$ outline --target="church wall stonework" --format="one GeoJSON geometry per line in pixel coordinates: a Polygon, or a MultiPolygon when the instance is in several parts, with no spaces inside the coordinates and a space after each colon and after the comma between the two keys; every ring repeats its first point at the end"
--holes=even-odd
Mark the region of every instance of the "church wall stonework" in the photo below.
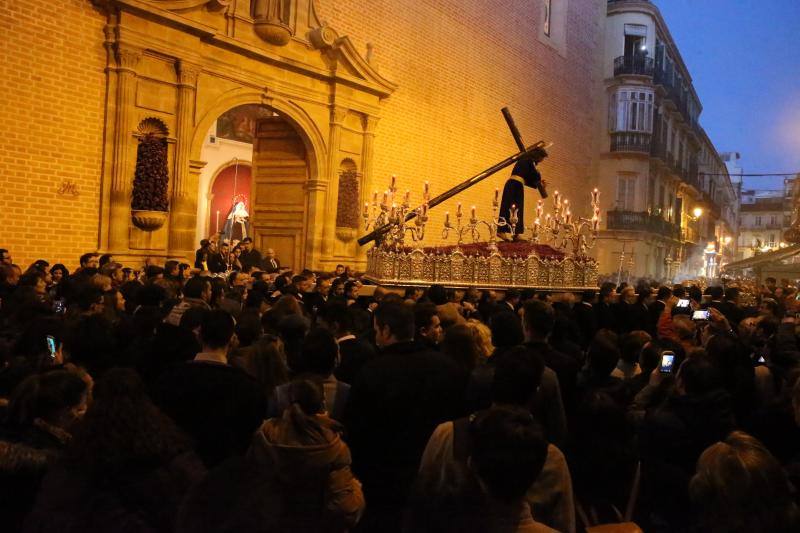
{"type": "MultiPolygon", "coordinates": [[[[368,92],[386,87],[372,77],[361,85],[372,87],[358,94],[354,84],[340,83],[326,96],[323,72],[329,58],[319,61],[320,51],[298,41],[272,49],[248,30],[247,3],[195,2],[199,7],[171,16],[166,31],[153,20],[124,14],[118,37],[103,34],[107,16],[89,0],[62,0],[57,11],[46,1],[0,2],[0,20],[9,31],[0,42],[1,87],[5,96],[0,112],[5,130],[0,143],[0,245],[11,248],[15,261],[25,266],[40,257],[74,266],[80,253],[137,242],[137,234],[109,221],[126,221],[125,202],[112,187],[132,169],[114,170],[113,161],[131,158],[115,153],[114,120],[117,80],[131,72],[138,77],[126,120],[128,134],[141,120],[152,116],[164,121],[170,132],[171,195],[178,180],[187,194],[163,229],[144,248],[183,251],[194,236],[199,148],[210,124],[225,106],[262,101],[282,112],[308,116],[305,133],[320,150],[312,164],[308,217],[316,223],[307,253],[309,266],[329,266],[356,256],[355,242],[341,243],[335,235],[337,185],[333,177],[346,157],[352,160],[363,178],[362,200],[385,188],[394,173],[401,193],[409,187],[419,200],[423,181],[430,180],[433,196],[517,151],[499,110],[508,105],[527,144],[543,139],[555,143],[541,169],[551,188],[569,195],[578,214],[585,214],[594,180],[601,80],[599,59],[606,2],[602,0],[554,0],[553,42],[542,36],[543,8],[539,0],[320,0],[315,3],[319,19],[351,41],[382,77],[397,85],[378,100],[368,92]],[[196,31],[216,31],[230,41],[245,39],[250,51],[237,56],[230,46],[213,49],[188,31],[181,33],[181,17],[194,17],[196,31]],[[107,106],[104,40],[132,43],[141,53],[129,72],[118,50],[110,78],[107,106]],[[303,79],[299,70],[277,70],[282,61],[307,62],[320,73],[303,79]],[[252,71],[256,48],[268,50],[260,66],[252,71]],[[220,7],[238,5],[235,17],[220,7]],[[175,176],[176,159],[184,172],[175,176]]],[[[494,188],[502,188],[509,169],[431,211],[429,238],[438,240],[445,211],[454,212],[456,202],[479,205],[479,215],[487,217],[494,188]]],[[[150,0],[161,9],[175,2],[150,0]]]]}
{"type": "Polygon", "coordinates": [[[79,254],[97,249],[100,211],[100,179],[103,138],[105,79],[104,71],[106,54],[103,45],[104,18],[86,0],[33,0],[18,2],[3,0],[0,4],[0,90],[3,96],[0,106],[0,120],[3,132],[0,136],[0,247],[9,247],[16,262],[25,268],[36,258],[63,261],[72,267],[76,266],[79,254]]]}

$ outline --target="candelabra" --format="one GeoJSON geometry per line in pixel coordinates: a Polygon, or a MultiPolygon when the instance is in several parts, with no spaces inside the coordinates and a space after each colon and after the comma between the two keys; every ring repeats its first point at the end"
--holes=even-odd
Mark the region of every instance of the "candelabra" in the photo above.
{"type": "Polygon", "coordinates": [[[556,249],[567,249],[571,244],[573,255],[582,256],[595,245],[599,232],[600,213],[599,202],[599,191],[595,188],[591,193],[591,204],[593,215],[591,220],[583,217],[573,218],[568,199],[562,199],[558,191],[554,191],[554,210],[553,215],[547,214],[542,224],[543,202],[539,199],[536,209],[536,217],[532,226],[528,228],[531,232],[531,241],[537,243],[541,241],[550,242],[556,249]]]}
{"type": "Polygon", "coordinates": [[[497,242],[498,229],[506,227],[514,228],[518,220],[517,210],[516,206],[512,205],[508,222],[504,217],[498,216],[499,206],[499,190],[496,188],[492,204],[492,217],[487,220],[478,219],[476,212],[476,206],[471,206],[471,216],[466,224],[462,223],[463,214],[461,202],[457,204],[456,217],[456,225],[451,224],[450,214],[446,211],[442,238],[446,239],[452,230],[458,237],[458,246],[462,246],[465,236],[469,235],[475,243],[480,242],[480,227],[484,226],[488,232],[488,249],[494,252],[498,251],[497,242]]]}
{"type": "Polygon", "coordinates": [[[404,249],[406,234],[409,234],[416,245],[424,239],[426,226],[428,219],[428,203],[430,199],[429,182],[425,181],[423,192],[423,205],[413,210],[416,215],[411,223],[405,219],[412,210],[410,209],[411,193],[407,190],[404,195],[402,203],[398,204],[396,200],[397,189],[396,184],[396,176],[393,175],[388,189],[384,191],[382,201],[378,204],[378,194],[376,190],[373,194],[372,203],[365,202],[362,215],[364,222],[365,231],[382,227],[387,224],[391,224],[391,229],[379,240],[378,245],[386,249],[400,250],[404,249]]]}

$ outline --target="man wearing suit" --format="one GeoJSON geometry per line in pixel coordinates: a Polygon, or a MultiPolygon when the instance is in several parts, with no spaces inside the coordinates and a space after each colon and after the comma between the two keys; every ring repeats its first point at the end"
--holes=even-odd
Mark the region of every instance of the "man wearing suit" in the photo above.
{"type": "Polygon", "coordinates": [[[279,272],[281,267],[279,260],[275,256],[274,249],[269,248],[265,249],[264,258],[262,262],[262,270],[270,274],[275,274],[279,272]]]}
{"type": "Polygon", "coordinates": [[[573,308],[573,312],[575,316],[575,320],[581,332],[581,346],[586,350],[594,338],[597,328],[597,323],[593,306],[593,302],[595,298],[595,291],[588,290],[583,292],[580,302],[576,303],[573,308]]]}

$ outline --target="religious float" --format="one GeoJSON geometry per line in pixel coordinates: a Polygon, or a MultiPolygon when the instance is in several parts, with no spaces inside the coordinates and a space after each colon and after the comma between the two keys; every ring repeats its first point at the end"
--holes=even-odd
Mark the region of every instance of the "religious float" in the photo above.
{"type": "MultiPolygon", "coordinates": [[[[453,217],[447,212],[441,232],[442,240],[454,239],[456,243],[431,246],[425,244],[429,221],[428,210],[502,169],[543,151],[544,142],[525,148],[508,112],[505,108],[504,115],[521,151],[431,200],[429,183],[424,184],[421,205],[412,209],[410,191],[399,197],[394,176],[379,202],[378,192],[373,193],[372,202],[365,203],[362,215],[365,231],[372,231],[358,240],[360,244],[376,243],[367,253],[366,279],[387,287],[427,286],[437,284],[455,288],[506,289],[510,288],[561,291],[581,291],[597,288],[598,268],[596,261],[586,254],[597,242],[600,221],[599,190],[591,191],[592,218],[573,216],[569,201],[554,192],[553,213],[545,214],[543,202],[538,200],[535,210],[535,219],[531,225],[520,227],[520,214],[516,205],[512,205],[507,213],[500,212],[499,190],[495,190],[490,215],[480,219],[476,206],[472,206],[467,217],[460,202],[453,217]],[[500,238],[499,234],[508,233],[512,227],[516,236],[510,242],[500,238]]],[[[546,191],[539,186],[541,195],[546,198],[546,191]]]]}

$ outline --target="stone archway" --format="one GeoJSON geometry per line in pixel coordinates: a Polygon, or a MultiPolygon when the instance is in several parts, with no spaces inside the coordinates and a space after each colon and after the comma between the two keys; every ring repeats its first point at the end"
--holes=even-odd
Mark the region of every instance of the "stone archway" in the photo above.
{"type": "MultiPolygon", "coordinates": [[[[231,109],[250,104],[259,105],[271,111],[274,116],[259,119],[256,125],[252,149],[252,182],[250,212],[251,228],[257,249],[273,248],[282,265],[298,270],[315,264],[319,256],[324,222],[320,215],[326,201],[327,190],[319,176],[326,174],[327,148],[320,131],[312,119],[299,108],[286,101],[264,98],[263,93],[235,90],[205,114],[195,128],[192,144],[193,155],[199,151],[199,157],[190,159],[189,170],[197,177],[207,163],[202,156],[202,146],[211,125],[224,113],[231,109]]],[[[203,182],[198,180],[198,199],[203,197],[203,182]]]]}
{"type": "MultiPolygon", "coordinates": [[[[241,104],[258,104],[273,110],[293,129],[282,134],[296,133],[295,145],[305,151],[305,175],[295,183],[295,209],[302,203],[302,216],[295,210],[293,224],[302,218],[299,237],[292,237],[293,267],[327,268],[344,255],[354,259],[358,251],[352,242],[345,248],[335,245],[339,161],[350,156],[361,170],[359,193],[370,188],[374,135],[382,100],[393,92],[397,86],[379,75],[347,37],[342,37],[319,20],[313,1],[286,0],[283,11],[264,9],[265,2],[232,2],[228,0],[105,0],[99,4],[107,16],[106,44],[108,73],[100,239],[100,249],[124,258],[159,257],[191,257],[197,245],[198,205],[206,201],[207,191],[200,191],[199,179],[206,162],[201,152],[209,127],[226,111],[241,104]],[[137,248],[138,230],[131,227],[130,177],[133,167],[134,125],[148,116],[162,121],[169,129],[170,200],[168,220],[147,239],[147,246],[137,248]],[[279,12],[289,17],[278,24],[267,15],[279,12]],[[282,39],[274,39],[276,28],[288,33],[282,39]]],[[[264,235],[279,239],[278,229],[286,230],[287,221],[264,218],[264,235]]],[[[280,210],[275,206],[264,206],[264,212],[280,210]]]]}

